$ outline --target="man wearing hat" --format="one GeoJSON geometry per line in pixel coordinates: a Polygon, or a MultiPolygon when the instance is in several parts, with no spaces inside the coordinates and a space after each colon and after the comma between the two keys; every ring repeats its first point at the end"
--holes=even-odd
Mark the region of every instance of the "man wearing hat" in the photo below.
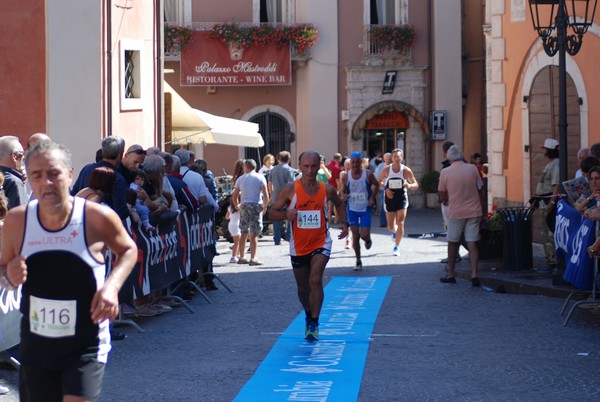
{"type": "Polygon", "coordinates": [[[554,239],[553,235],[556,210],[556,205],[558,198],[560,181],[559,166],[559,141],[549,138],[544,141],[544,145],[541,148],[545,150],[545,156],[550,160],[544,168],[540,176],[536,189],[536,196],[543,197],[539,203],[539,207],[536,212],[543,223],[541,226],[541,233],[545,254],[545,266],[539,270],[545,272],[552,272],[556,267],[556,261],[554,239]]]}

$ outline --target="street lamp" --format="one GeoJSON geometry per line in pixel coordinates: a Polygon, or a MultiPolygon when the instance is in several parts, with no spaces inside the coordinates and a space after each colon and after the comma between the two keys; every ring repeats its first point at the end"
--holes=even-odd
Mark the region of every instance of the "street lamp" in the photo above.
{"type": "Polygon", "coordinates": [[[542,40],[544,50],[548,56],[552,57],[558,53],[559,57],[559,119],[558,123],[559,131],[559,170],[561,183],[567,180],[567,110],[566,99],[567,95],[566,86],[566,52],[573,56],[577,54],[581,47],[583,36],[593,22],[598,0],[528,0],[534,28],[542,40]],[[550,10],[549,20],[545,25],[541,19],[539,6],[550,6],[542,7],[550,10]],[[576,6],[580,12],[585,7],[585,11],[582,18],[577,19],[576,6]],[[571,35],[566,34],[568,26],[574,31],[571,35]],[[569,5],[572,11],[569,15],[569,5]]]}

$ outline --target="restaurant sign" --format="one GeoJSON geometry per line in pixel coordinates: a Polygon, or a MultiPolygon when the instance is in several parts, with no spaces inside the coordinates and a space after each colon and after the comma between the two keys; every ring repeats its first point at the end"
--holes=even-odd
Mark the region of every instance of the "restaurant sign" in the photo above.
{"type": "Polygon", "coordinates": [[[260,86],[291,85],[291,57],[289,44],[282,45],[252,46],[245,48],[238,46],[234,43],[226,43],[214,38],[209,38],[209,31],[195,31],[191,40],[181,53],[181,65],[180,86],[260,86]]]}

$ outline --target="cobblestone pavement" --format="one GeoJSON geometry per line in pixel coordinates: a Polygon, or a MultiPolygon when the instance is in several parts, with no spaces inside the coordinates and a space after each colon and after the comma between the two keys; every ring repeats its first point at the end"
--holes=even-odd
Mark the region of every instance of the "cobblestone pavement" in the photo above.
{"type": "MultiPolygon", "coordinates": [[[[333,254],[324,278],[327,282],[333,275],[387,275],[393,278],[375,325],[359,394],[359,401],[597,401],[600,397],[600,384],[596,375],[600,370],[600,317],[583,310],[575,315],[566,328],[559,313],[563,301],[558,298],[488,292],[482,288],[472,288],[469,281],[459,279],[456,285],[439,283],[445,267],[438,262],[446,255],[446,243],[440,238],[404,237],[400,257],[392,256],[393,244],[385,229],[373,228],[373,249],[363,252],[363,272],[353,271],[354,251],[344,249],[342,241],[335,241],[333,254]]],[[[198,295],[192,301],[193,315],[182,307],[162,316],[135,320],[146,330],[142,334],[129,327],[119,327],[129,335],[126,340],[114,343],[105,376],[101,401],[230,401],[250,378],[281,333],[300,311],[289,261],[287,242],[275,247],[270,236],[260,240],[259,255],[265,266],[230,265],[227,243],[219,243],[222,254],[215,259],[215,270],[235,293],[228,293],[223,287],[208,294],[214,303],[208,304],[198,295]]],[[[439,232],[442,220],[437,211],[409,210],[406,234],[439,232]]],[[[1,401],[17,401],[15,371],[0,370],[0,383],[12,387],[11,396],[0,396],[1,401]]]]}

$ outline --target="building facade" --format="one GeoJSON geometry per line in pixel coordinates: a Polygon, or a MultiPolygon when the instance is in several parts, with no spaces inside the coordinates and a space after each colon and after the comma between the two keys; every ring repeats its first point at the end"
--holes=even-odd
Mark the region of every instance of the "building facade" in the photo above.
{"type": "MultiPolygon", "coordinates": [[[[547,160],[541,148],[546,138],[559,139],[558,123],[558,55],[550,57],[544,52],[541,39],[533,28],[528,2],[523,0],[488,1],[486,18],[488,115],[488,153],[490,160],[490,195],[498,204],[525,205],[533,194],[547,160]]],[[[598,108],[600,99],[593,91],[600,79],[596,73],[595,56],[600,49],[600,28],[595,22],[584,37],[581,49],[576,56],[566,55],[567,89],[567,135],[568,178],[573,178],[578,167],[576,156],[578,149],[592,144],[600,140],[599,133],[594,129],[600,122],[600,115],[592,112],[598,108]]],[[[585,2],[578,2],[578,18],[583,18],[585,2]]],[[[544,22],[550,18],[547,6],[543,16],[544,22]]]]}
{"type": "MultiPolygon", "coordinates": [[[[259,123],[266,147],[258,151],[214,144],[200,144],[193,138],[186,139],[185,144],[175,141],[175,146],[187,145],[205,158],[214,171],[230,170],[236,159],[290,150],[295,157],[303,150],[314,149],[329,159],[335,151],[347,154],[356,150],[371,158],[378,150],[388,152],[398,147],[404,150],[406,160],[419,179],[427,170],[438,169],[441,158],[441,143],[448,139],[467,148],[464,153],[481,152],[486,143],[485,124],[484,45],[482,27],[484,12],[482,0],[349,0],[344,2],[309,0],[237,0],[219,4],[206,0],[165,0],[165,26],[187,26],[196,31],[209,30],[218,24],[235,23],[243,26],[313,24],[319,29],[319,40],[308,52],[300,56],[292,51],[291,82],[281,86],[211,85],[188,85],[183,79],[181,53],[167,51],[165,63],[165,79],[192,107],[223,116],[259,123]],[[393,43],[392,37],[408,25],[417,37],[405,47],[393,43]],[[440,117],[434,133],[430,128],[431,114],[435,110],[440,117]],[[470,22],[469,29],[462,29],[464,22],[470,22]]],[[[414,197],[414,205],[423,205],[421,197],[414,197]]]]}
{"type": "Polygon", "coordinates": [[[146,147],[162,142],[163,131],[162,110],[162,29],[163,5],[161,0],[149,1],[105,0],[97,2],[70,0],[22,0],[3,3],[3,10],[0,14],[0,40],[3,56],[0,60],[0,78],[3,90],[0,99],[0,133],[18,135],[24,145],[29,136],[36,132],[47,132],[55,141],[65,144],[71,149],[76,172],[87,163],[92,162],[103,137],[119,134],[128,144],[139,143],[146,147]]]}

